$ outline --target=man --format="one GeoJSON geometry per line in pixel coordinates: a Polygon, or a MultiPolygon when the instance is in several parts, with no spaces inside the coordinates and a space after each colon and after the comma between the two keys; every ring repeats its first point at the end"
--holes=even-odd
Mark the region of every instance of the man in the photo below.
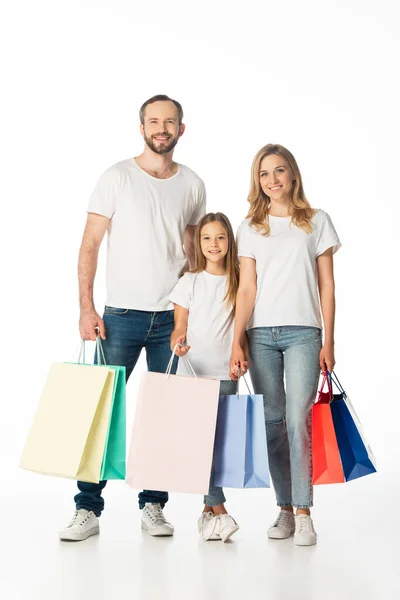
{"type": "MultiPolygon", "coordinates": [[[[145,143],[143,152],[140,156],[120,162],[108,169],[100,178],[89,202],[88,215],[79,256],[80,333],[83,340],[96,340],[96,327],[101,337],[107,364],[126,366],[127,380],[134,369],[142,348],[146,349],[147,364],[150,371],[165,372],[170,356],[170,336],[174,327],[173,305],[168,298],[187,260],[192,265],[194,228],[205,212],[205,188],[200,178],[188,168],[173,161],[174,148],[185,130],[182,107],[178,102],[160,94],[146,101],[140,109],[140,131],[145,143]],[[108,231],[107,270],[107,299],[103,319],[96,311],[93,298],[93,289],[99,249],[106,231],[108,231]]],[[[98,484],[78,482],[79,493],[75,496],[76,510],[70,524],[60,532],[60,539],[80,541],[99,532],[98,519],[105,505],[101,493],[107,482],[103,481],[98,484]]],[[[164,517],[163,508],[168,499],[168,492],[145,490],[139,494],[139,506],[142,511],[142,527],[152,536],[173,535],[174,528],[164,517]]]]}

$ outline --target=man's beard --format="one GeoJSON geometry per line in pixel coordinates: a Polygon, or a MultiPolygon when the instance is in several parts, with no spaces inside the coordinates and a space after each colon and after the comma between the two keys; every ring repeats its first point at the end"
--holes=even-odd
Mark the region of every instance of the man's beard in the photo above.
{"type": "Polygon", "coordinates": [[[153,141],[153,138],[159,136],[168,136],[168,133],[159,133],[149,138],[144,132],[144,139],[148,147],[154,152],[161,155],[164,155],[172,151],[176,145],[178,141],[179,137],[173,138],[175,137],[170,137],[167,142],[163,143],[157,142],[158,146],[157,147],[153,141]]]}

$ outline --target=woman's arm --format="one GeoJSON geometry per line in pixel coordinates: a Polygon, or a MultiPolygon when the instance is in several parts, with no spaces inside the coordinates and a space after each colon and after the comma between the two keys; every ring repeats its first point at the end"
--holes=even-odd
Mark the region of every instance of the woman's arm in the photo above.
{"type": "MultiPolygon", "coordinates": [[[[177,344],[182,344],[185,342],[186,338],[189,310],[174,303],[174,329],[171,335],[170,342],[172,352],[177,344]]],[[[183,347],[179,347],[175,350],[175,354],[180,357],[184,356],[189,350],[190,346],[183,347]]]]}
{"type": "Polygon", "coordinates": [[[320,367],[323,372],[326,368],[331,373],[335,365],[334,348],[334,333],[335,311],[335,286],[333,270],[333,256],[332,247],[317,257],[318,283],[321,307],[324,326],[324,341],[320,356],[320,367]]]}
{"type": "Polygon", "coordinates": [[[236,300],[235,323],[231,360],[231,378],[237,378],[239,368],[244,375],[247,371],[249,365],[247,339],[245,334],[247,326],[254,308],[257,290],[256,260],[246,257],[240,257],[240,281],[236,300]]]}

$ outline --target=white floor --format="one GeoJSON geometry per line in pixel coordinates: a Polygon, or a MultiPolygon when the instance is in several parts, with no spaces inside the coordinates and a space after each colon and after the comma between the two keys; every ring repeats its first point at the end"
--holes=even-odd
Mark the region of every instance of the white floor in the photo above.
{"type": "Polygon", "coordinates": [[[232,598],[282,600],[348,600],[352,599],[387,600],[400,599],[400,566],[398,516],[394,505],[399,487],[395,474],[399,469],[386,465],[379,473],[344,485],[317,487],[316,504],[313,514],[319,538],[317,547],[303,548],[294,546],[293,540],[274,541],[266,539],[266,531],[276,512],[272,490],[227,490],[228,508],[242,527],[230,543],[212,542],[202,543],[197,536],[196,521],[201,509],[201,498],[174,494],[166,509],[166,515],[176,528],[174,538],[153,539],[141,531],[135,492],[120,482],[111,482],[105,491],[106,510],[101,519],[101,535],[80,543],[61,543],[57,537],[58,529],[68,521],[73,509],[71,498],[75,491],[74,483],[16,470],[9,473],[9,481],[1,496],[1,524],[0,598],[6,600],[106,600],[128,598],[144,600],[217,600],[232,598]],[[383,510],[384,502],[388,502],[388,509],[383,510]]]}

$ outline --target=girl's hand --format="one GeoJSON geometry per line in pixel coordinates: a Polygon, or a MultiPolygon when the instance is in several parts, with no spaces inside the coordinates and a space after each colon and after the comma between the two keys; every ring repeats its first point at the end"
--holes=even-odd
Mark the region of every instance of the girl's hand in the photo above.
{"type": "Polygon", "coordinates": [[[234,344],[232,348],[231,360],[230,365],[230,378],[236,381],[239,377],[239,370],[242,375],[246,374],[248,370],[249,364],[248,358],[245,354],[240,344],[234,344]]]}
{"type": "Polygon", "coordinates": [[[320,354],[320,367],[322,374],[327,370],[331,373],[335,365],[334,348],[333,344],[325,344],[322,348],[320,354]]]}
{"type": "Polygon", "coordinates": [[[186,337],[185,335],[181,335],[176,338],[174,342],[173,339],[173,334],[171,337],[171,350],[174,351],[174,348],[175,350],[175,354],[176,356],[181,357],[185,356],[189,350],[191,346],[184,346],[186,347],[179,346],[176,349],[174,347],[178,344],[182,344],[186,341],[186,337]]]}

